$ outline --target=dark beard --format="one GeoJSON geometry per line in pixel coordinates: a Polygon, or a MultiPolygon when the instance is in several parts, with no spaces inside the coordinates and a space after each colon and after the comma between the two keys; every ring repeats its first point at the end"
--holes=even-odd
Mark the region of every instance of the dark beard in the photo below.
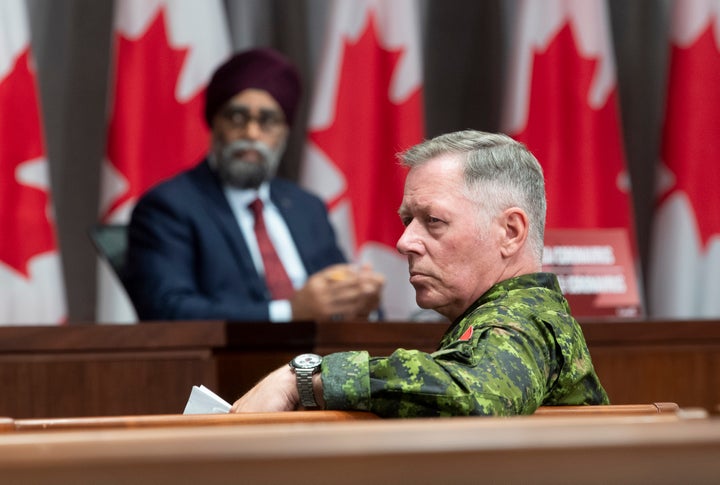
{"type": "Polygon", "coordinates": [[[266,145],[240,140],[224,146],[217,155],[217,172],[222,182],[234,187],[242,189],[256,189],[265,181],[270,179],[274,174],[273,160],[274,154],[266,145]],[[260,152],[261,157],[260,163],[248,162],[234,156],[234,152],[251,149],[260,152]]]}

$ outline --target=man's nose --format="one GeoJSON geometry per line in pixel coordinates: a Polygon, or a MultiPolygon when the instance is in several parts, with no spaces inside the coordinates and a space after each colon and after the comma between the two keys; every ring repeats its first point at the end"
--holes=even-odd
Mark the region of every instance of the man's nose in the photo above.
{"type": "Polygon", "coordinates": [[[251,118],[248,122],[245,129],[245,134],[246,138],[254,140],[259,139],[263,132],[260,124],[258,118],[251,118]]]}
{"type": "Polygon", "coordinates": [[[417,238],[414,229],[413,222],[412,222],[406,226],[405,229],[400,237],[397,242],[396,247],[401,254],[406,255],[414,250],[414,247],[418,246],[417,238]]]}

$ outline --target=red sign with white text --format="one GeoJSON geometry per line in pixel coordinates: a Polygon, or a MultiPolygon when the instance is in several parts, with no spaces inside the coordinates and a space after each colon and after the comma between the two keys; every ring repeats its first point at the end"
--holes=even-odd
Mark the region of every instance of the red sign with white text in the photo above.
{"type": "Polygon", "coordinates": [[[634,261],[632,256],[628,235],[626,229],[547,229],[545,236],[545,249],[543,259],[543,270],[557,274],[563,292],[570,305],[573,315],[577,317],[641,317],[643,312],[639,293],[634,261]]]}

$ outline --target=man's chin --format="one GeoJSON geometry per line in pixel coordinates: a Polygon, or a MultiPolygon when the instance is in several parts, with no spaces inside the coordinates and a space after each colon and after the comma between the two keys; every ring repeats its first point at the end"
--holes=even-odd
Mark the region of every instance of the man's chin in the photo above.
{"type": "Polygon", "coordinates": [[[419,307],[425,309],[433,309],[438,304],[433,298],[431,293],[426,287],[419,285],[413,285],[415,289],[416,293],[416,302],[419,307]]]}

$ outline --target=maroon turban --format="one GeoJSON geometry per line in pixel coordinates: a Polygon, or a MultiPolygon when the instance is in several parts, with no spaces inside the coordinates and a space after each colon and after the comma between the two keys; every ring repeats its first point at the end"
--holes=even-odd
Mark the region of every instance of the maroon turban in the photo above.
{"type": "Polygon", "coordinates": [[[212,119],[218,111],[228,100],[246,89],[253,88],[266,91],[276,100],[283,110],[288,124],[292,123],[301,93],[301,86],[299,74],[294,65],[287,59],[274,50],[267,48],[256,48],[236,54],[217,69],[213,75],[206,89],[205,118],[210,127],[212,123],[212,119]]]}

